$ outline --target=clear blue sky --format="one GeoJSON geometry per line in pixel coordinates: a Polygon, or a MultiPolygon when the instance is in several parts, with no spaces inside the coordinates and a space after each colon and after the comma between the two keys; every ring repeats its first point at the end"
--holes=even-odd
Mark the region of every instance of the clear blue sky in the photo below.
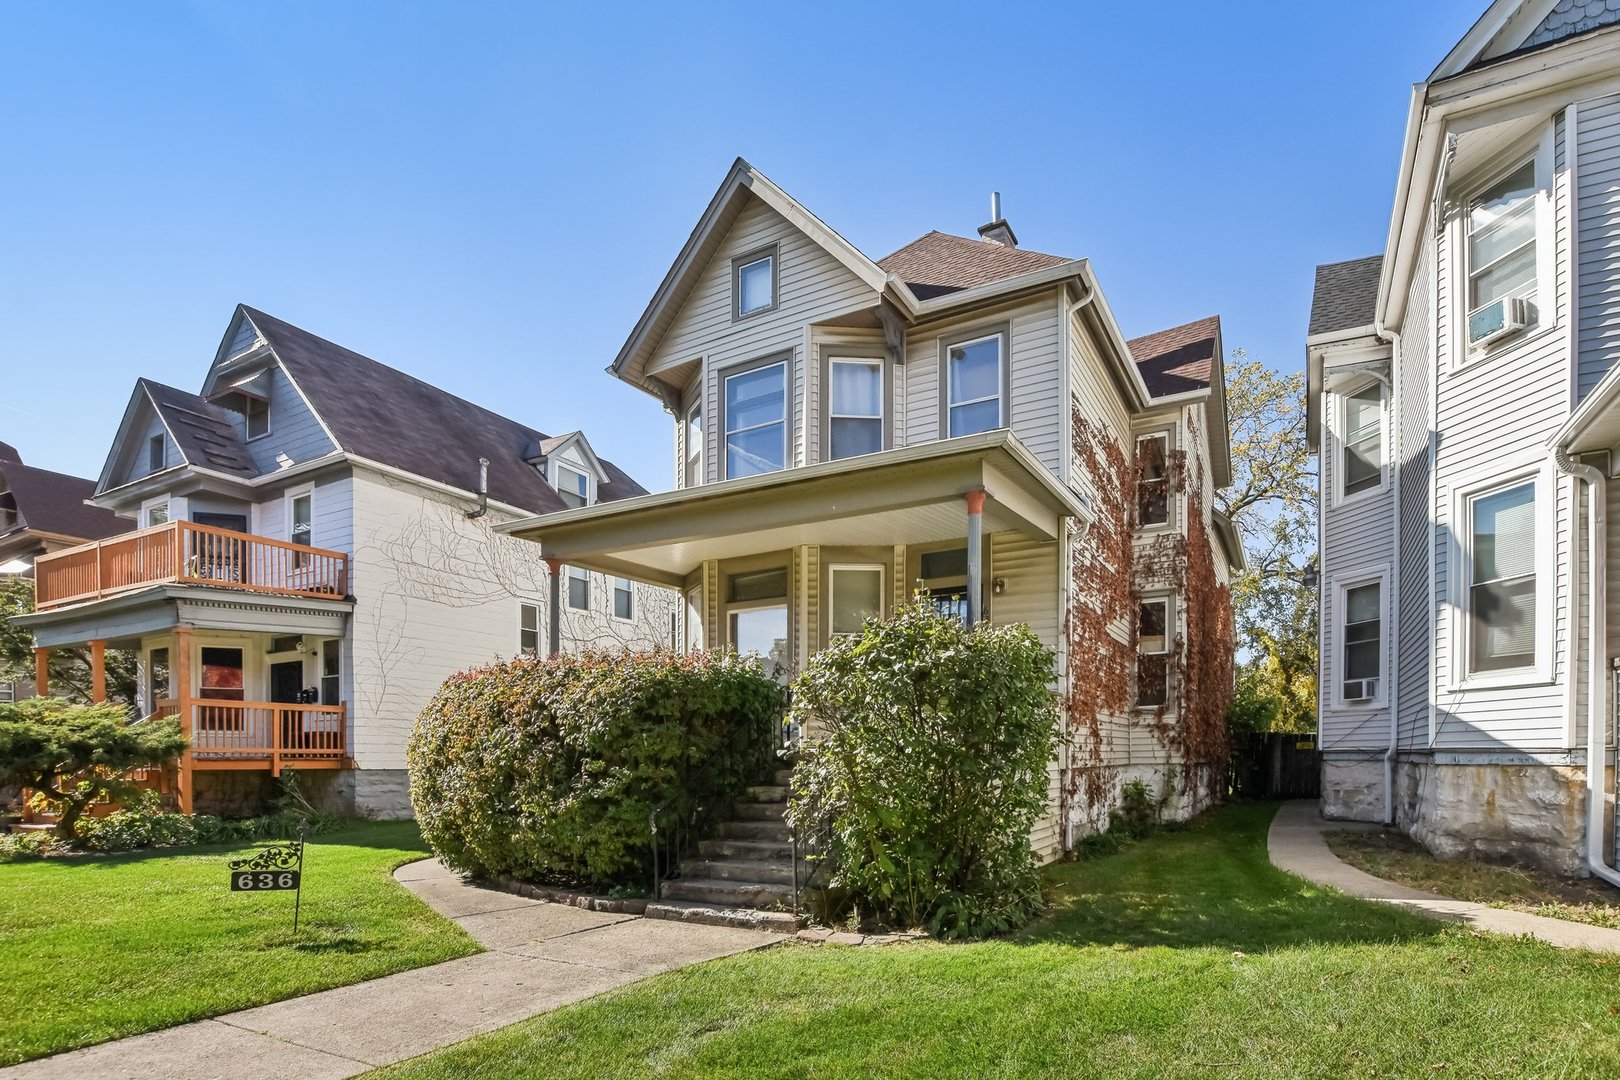
{"type": "Polygon", "coordinates": [[[137,375],[197,390],[235,303],[241,300],[550,433],[584,427],[596,447],[654,490],[671,486],[669,423],[656,403],[603,374],[734,157],[742,154],[866,253],[878,258],[932,227],[972,236],[997,188],[1024,247],[1092,259],[1115,312],[1129,336],[1219,312],[1228,344],[1290,370],[1300,365],[1313,265],[1381,250],[1410,91],[1483,10],[1486,0],[1352,3],[1068,2],[1041,8],[996,4],[852,5],[498,5],[446,3],[9,4],[0,9],[0,433],[34,464],[95,476],[137,375]]]}

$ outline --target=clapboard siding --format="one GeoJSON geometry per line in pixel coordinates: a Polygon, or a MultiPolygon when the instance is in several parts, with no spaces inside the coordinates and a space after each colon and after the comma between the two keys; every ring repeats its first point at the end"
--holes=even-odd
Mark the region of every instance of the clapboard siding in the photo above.
{"type": "Polygon", "coordinates": [[[296,464],[331,453],[334,445],[286,372],[277,363],[268,373],[270,433],[252,441],[246,441],[245,421],[237,421],[237,432],[260,474],[274,472],[280,467],[279,459],[284,455],[296,464]]]}
{"type": "Polygon", "coordinates": [[[1608,372],[1620,355],[1620,95],[1579,105],[1576,122],[1577,142],[1576,254],[1578,278],[1578,397],[1584,397],[1608,372]]]}
{"type": "MultiPolygon", "coordinates": [[[[996,533],[991,536],[990,552],[991,576],[1005,581],[1004,593],[992,598],[991,622],[1002,625],[1027,624],[1044,645],[1056,652],[1062,649],[1058,544],[1037,540],[1014,533],[996,533]]],[[[1031,844],[1042,862],[1056,857],[1061,849],[1060,797],[1063,778],[1060,758],[1054,758],[1048,768],[1048,800],[1031,833],[1031,844]]]]}
{"type": "Polygon", "coordinates": [[[1397,395],[1399,412],[1397,446],[1400,475],[1401,542],[1399,576],[1400,609],[1394,614],[1398,624],[1399,675],[1397,739],[1402,748],[1414,748],[1427,740],[1432,658],[1430,617],[1438,598],[1432,593],[1430,551],[1433,538],[1430,497],[1431,469],[1430,407],[1434,369],[1432,332],[1434,248],[1425,244],[1416,267],[1408,301],[1408,332],[1401,338],[1396,365],[1397,395]]]}
{"type": "Polygon", "coordinates": [[[877,295],[831,255],[762,201],[750,198],[650,360],[650,370],[705,358],[704,380],[705,470],[708,482],[722,479],[720,416],[720,376],[724,368],[781,353],[789,356],[790,415],[789,462],[793,465],[805,463],[806,326],[836,314],[876,303],[877,295]],[[779,305],[775,310],[734,322],[732,318],[731,259],[771,244],[779,245],[779,263],[776,269],[779,305]]]}
{"type": "Polygon", "coordinates": [[[152,438],[159,435],[163,437],[164,453],[162,469],[181,464],[181,458],[177,447],[160,418],[145,406],[148,420],[138,439],[131,443],[126,451],[128,461],[114,486],[118,486],[162,470],[150,468],[149,445],[152,438]]]}

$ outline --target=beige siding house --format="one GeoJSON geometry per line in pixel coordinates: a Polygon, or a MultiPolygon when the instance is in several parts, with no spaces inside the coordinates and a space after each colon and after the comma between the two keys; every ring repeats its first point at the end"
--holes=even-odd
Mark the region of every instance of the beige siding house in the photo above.
{"type": "Polygon", "coordinates": [[[1605,515],[1620,433],[1620,368],[1613,342],[1620,247],[1616,119],[1620,117],[1620,2],[1494,2],[1414,94],[1387,243],[1383,255],[1319,267],[1308,341],[1313,437],[1322,457],[1321,731],[1324,812],[1333,817],[1393,822],[1441,854],[1472,854],[1535,861],[1571,873],[1614,874],[1612,659],[1620,649],[1610,614],[1605,515]]]}
{"type": "Polygon", "coordinates": [[[507,523],[502,531],[538,542],[545,558],[679,590],[684,598],[681,637],[688,648],[751,651],[786,679],[834,635],[852,632],[926,587],[934,604],[969,621],[1026,622],[1057,655],[1059,690],[1090,713],[1065,717],[1062,752],[1052,766],[1051,805],[1031,841],[1044,859],[1058,856],[1075,836],[1104,824],[1127,779],[1143,778],[1183,816],[1203,805],[1214,760],[1191,760],[1180,735],[1169,657],[1189,638],[1218,638],[1231,648],[1228,608],[1206,625],[1187,621],[1172,557],[1146,594],[1161,603],[1149,616],[1150,676],[1138,710],[1132,688],[1098,699],[1072,671],[1078,611],[1109,607],[1109,640],[1133,670],[1139,620],[1134,591],[1109,605],[1077,590],[1105,532],[1119,528],[1099,490],[1118,495],[1118,477],[1088,473],[1076,441],[1082,417],[1128,460],[1140,435],[1158,438],[1154,479],[1169,510],[1141,528],[1142,543],[1213,552],[1211,593],[1221,592],[1237,552],[1210,510],[1209,492],[1228,481],[1218,320],[1127,343],[1087,262],[1026,250],[999,217],[972,239],[933,231],[881,260],[864,255],[744,160],[727,176],[608,371],[661,401],[674,423],[676,490],[507,523]]]}

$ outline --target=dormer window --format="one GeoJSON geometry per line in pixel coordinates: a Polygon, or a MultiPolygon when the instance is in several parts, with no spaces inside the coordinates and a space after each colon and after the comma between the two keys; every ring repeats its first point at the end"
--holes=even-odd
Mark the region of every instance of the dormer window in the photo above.
{"type": "Polygon", "coordinates": [[[165,439],[162,434],[155,434],[148,439],[148,472],[156,472],[162,470],[165,465],[165,456],[166,452],[165,439]]]}
{"type": "Polygon", "coordinates": [[[570,508],[577,508],[589,505],[590,483],[586,473],[567,464],[558,463],[556,467],[556,476],[555,487],[563,502],[570,508]]]}
{"type": "Polygon", "coordinates": [[[773,247],[742,256],[733,261],[733,317],[739,319],[775,309],[777,305],[777,281],[776,277],[777,249],[773,247]]]}
{"type": "Polygon", "coordinates": [[[269,402],[255,397],[244,397],[245,405],[244,413],[246,438],[252,440],[268,435],[270,430],[269,402]]]}

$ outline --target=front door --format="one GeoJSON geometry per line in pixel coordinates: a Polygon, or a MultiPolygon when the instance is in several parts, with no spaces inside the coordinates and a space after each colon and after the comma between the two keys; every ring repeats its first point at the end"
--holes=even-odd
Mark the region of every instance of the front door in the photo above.
{"type": "Polygon", "coordinates": [[[195,524],[218,528],[240,533],[246,533],[248,529],[247,519],[246,515],[197,512],[192,515],[195,524]]]}
{"type": "Polygon", "coordinates": [[[270,701],[274,703],[299,704],[300,694],[303,689],[303,661],[276,662],[270,666],[270,701]]]}

